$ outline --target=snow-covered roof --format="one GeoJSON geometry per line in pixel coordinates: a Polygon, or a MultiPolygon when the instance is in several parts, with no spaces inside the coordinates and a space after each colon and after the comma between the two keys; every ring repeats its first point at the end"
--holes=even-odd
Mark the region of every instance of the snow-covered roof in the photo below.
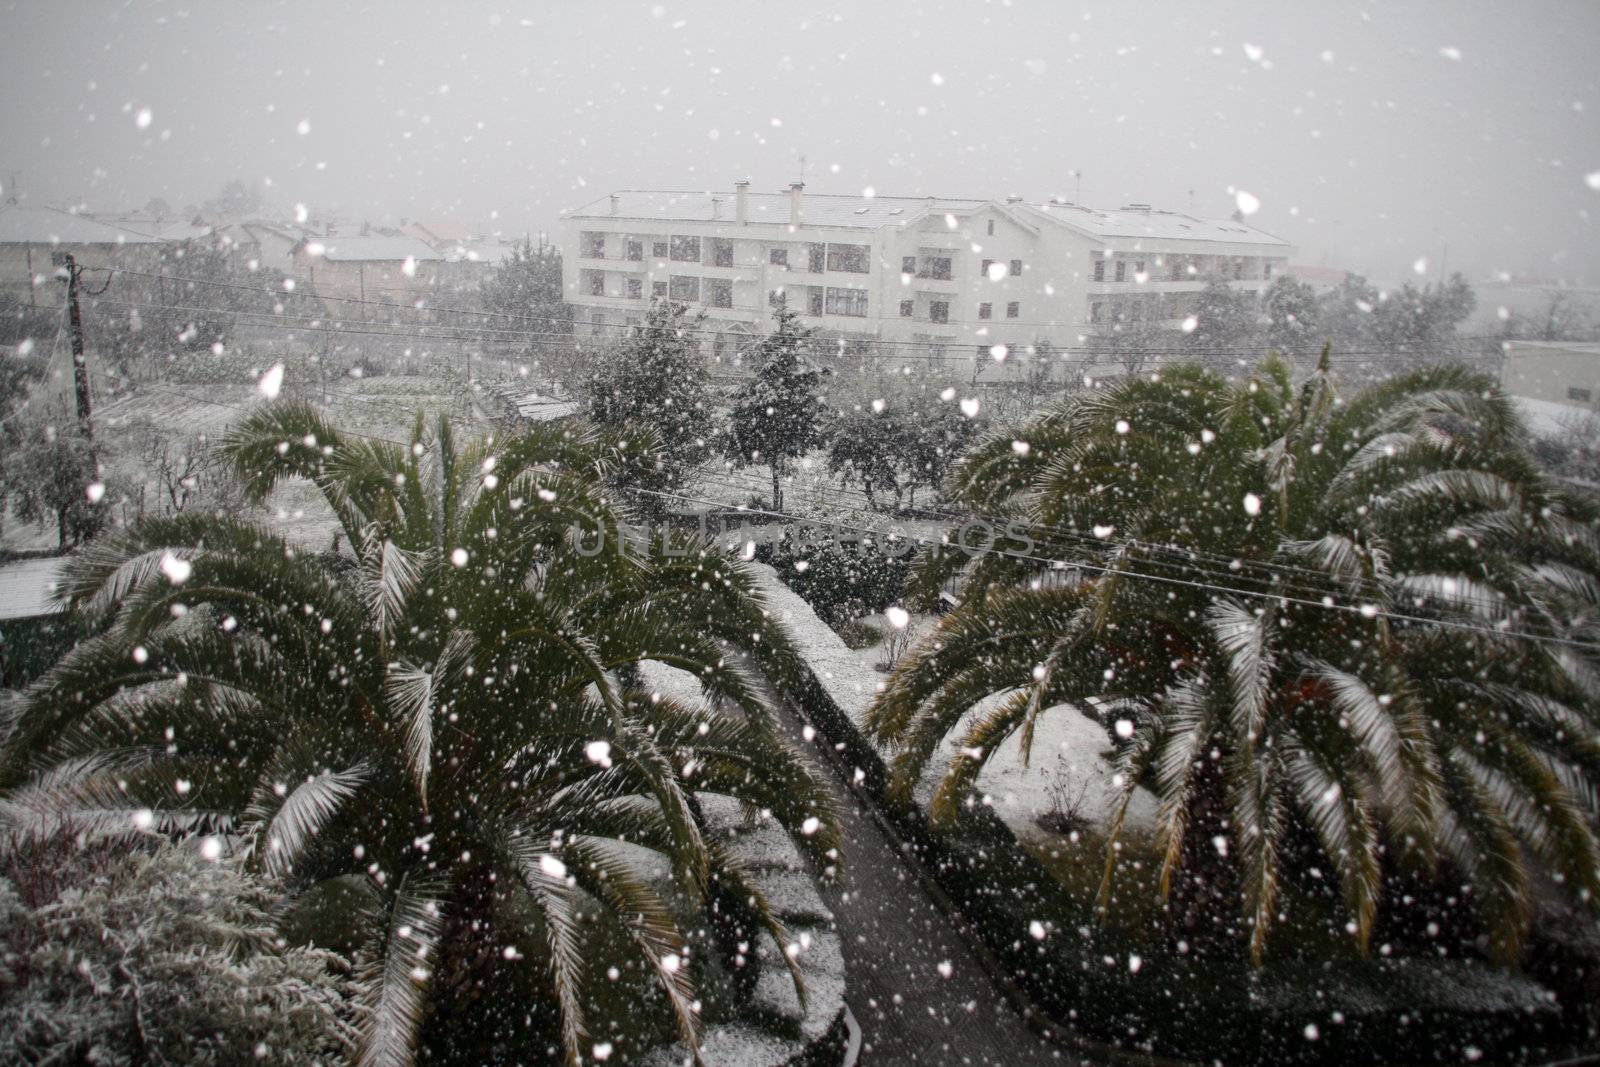
{"type": "MultiPolygon", "coordinates": [[[[874,196],[802,193],[802,218],[806,226],[875,229],[904,222],[926,212],[967,213],[991,203],[984,199],[874,196]]],[[[643,219],[673,221],[733,222],[736,209],[734,192],[624,190],[602,197],[568,214],[571,219],[643,219]],[[714,214],[712,200],[721,201],[714,214]],[[612,197],[616,198],[616,210],[612,211],[612,197]]],[[[791,195],[788,191],[777,193],[748,192],[748,222],[787,225],[791,222],[791,195]]]]}
{"type": "Polygon", "coordinates": [[[474,236],[470,228],[459,223],[414,221],[401,226],[400,230],[402,234],[426,241],[431,244],[462,243],[469,241],[474,236]]]}
{"type": "Polygon", "coordinates": [[[578,403],[570,398],[563,398],[536,392],[530,392],[514,401],[519,415],[532,421],[545,421],[557,419],[577,414],[580,409],[578,403]]]}
{"type": "Polygon", "coordinates": [[[1132,207],[1108,210],[1055,202],[1027,206],[1029,212],[1098,238],[1133,238],[1219,242],[1289,247],[1289,242],[1231,218],[1210,219],[1177,212],[1141,207],[1132,207]]]}
{"type": "Polygon", "coordinates": [[[1600,356],[1600,343],[1590,342],[1553,342],[1516,340],[1509,342],[1510,350],[1517,352],[1531,350],[1535,352],[1559,352],[1600,356]]]}
{"type": "Polygon", "coordinates": [[[58,558],[24,559],[0,566],[0,621],[33,618],[62,611],[63,605],[54,599],[58,570],[62,560],[58,558]]]}
{"type": "Polygon", "coordinates": [[[307,238],[300,246],[310,254],[319,255],[329,261],[402,261],[409,258],[418,261],[442,260],[446,257],[418,238],[399,236],[329,236],[317,238],[307,238]]]}
{"type": "Polygon", "coordinates": [[[1530,430],[1537,436],[1565,436],[1591,423],[1598,415],[1591,407],[1568,404],[1513,395],[1512,400],[1530,430]]]}
{"type": "Polygon", "coordinates": [[[142,222],[112,221],[53,208],[6,204],[0,206],[0,243],[17,244],[108,245],[144,244],[164,244],[206,235],[207,228],[174,222],[155,223],[152,219],[142,222]]]}

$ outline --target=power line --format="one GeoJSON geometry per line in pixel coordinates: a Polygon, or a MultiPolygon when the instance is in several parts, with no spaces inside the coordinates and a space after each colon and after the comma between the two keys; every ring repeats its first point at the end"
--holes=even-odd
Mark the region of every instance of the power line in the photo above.
{"type": "MultiPolygon", "coordinates": [[[[1350,580],[1318,570],[1264,560],[1231,558],[1198,550],[1128,538],[1118,540],[1094,538],[1087,534],[974,512],[961,514],[928,510],[951,522],[982,522],[993,528],[1019,522],[1031,541],[1055,550],[1071,552],[1092,549],[1110,557],[1125,549],[1138,549],[1128,557],[1150,566],[1179,573],[1199,573],[1213,579],[1250,582],[1266,587],[1257,592],[1275,596],[1278,589],[1320,598],[1351,595],[1368,595],[1376,599],[1387,595],[1378,580],[1364,576],[1350,580]]],[[[803,497],[814,506],[827,506],[823,492],[861,493],[842,486],[827,490],[803,486],[790,486],[788,492],[803,497]]],[[[761,484],[706,477],[699,482],[738,492],[760,491],[761,484]]],[[[1492,597],[1475,594],[1456,596],[1456,602],[1475,605],[1488,610],[1498,606],[1492,597]]],[[[826,520],[801,519],[826,525],[826,520]]]]}
{"type": "MultiPolygon", "coordinates": [[[[1355,614],[1367,619],[1384,618],[1392,621],[1442,626],[1497,637],[1557,644],[1600,653],[1600,644],[1556,636],[1481,626],[1456,620],[1411,615],[1385,610],[1373,605],[1351,605],[1312,600],[1198,581],[1117,569],[1076,560],[1063,560],[1004,550],[992,550],[1009,557],[1024,559],[1066,568],[1076,568],[1106,574],[1258,599],[1289,603],[1314,609],[1355,614]]],[[[727,506],[716,501],[630,486],[629,491],[665,498],[717,507],[727,506]]],[[[765,509],[743,508],[744,513],[798,521],[813,521],[787,513],[765,509]]],[[[883,537],[886,531],[842,523],[822,521],[821,525],[867,533],[883,537]]],[[[916,537],[918,544],[929,544],[928,538],[916,537]]]]}

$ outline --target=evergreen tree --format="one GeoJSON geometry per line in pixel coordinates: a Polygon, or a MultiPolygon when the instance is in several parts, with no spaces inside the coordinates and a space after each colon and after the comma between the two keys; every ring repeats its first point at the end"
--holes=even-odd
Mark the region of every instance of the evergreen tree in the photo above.
{"type": "Polygon", "coordinates": [[[534,244],[526,238],[515,246],[511,255],[500,263],[480,284],[483,308],[495,316],[494,324],[499,327],[526,330],[567,332],[569,313],[563,299],[561,254],[555,246],[534,244]]]}
{"type": "Polygon", "coordinates": [[[774,309],[775,329],[751,350],[758,365],[757,376],[736,394],[724,448],[727,457],[738,466],[758,464],[771,468],[773,510],[783,510],[782,479],[791,462],[824,443],[823,420],[827,405],[819,393],[821,373],[807,358],[815,331],[800,324],[798,314],[788,310],[782,298],[774,309]]]}
{"type": "Polygon", "coordinates": [[[1233,367],[1238,357],[1238,350],[1255,343],[1257,328],[1257,309],[1254,295],[1234,288],[1222,277],[1211,278],[1199,295],[1194,315],[1196,322],[1195,328],[1187,334],[1184,346],[1191,354],[1211,366],[1220,368],[1233,367]]]}
{"type": "Polygon", "coordinates": [[[94,443],[82,426],[61,404],[47,410],[21,412],[8,423],[0,440],[6,447],[0,458],[0,508],[9,501],[17,517],[25,522],[55,521],[59,547],[66,548],[83,543],[102,529],[110,517],[103,485],[91,499],[88,488],[99,480],[94,443]]]}
{"type": "Polygon", "coordinates": [[[1267,317],[1266,342],[1271,349],[1287,356],[1311,354],[1322,344],[1321,317],[1316,292],[1311,286],[1288,275],[1280,275],[1268,286],[1263,298],[1264,309],[1267,317]]]}
{"type": "MultiPolygon", "coordinates": [[[[594,424],[642,439],[648,434],[658,454],[649,466],[626,465],[617,478],[625,486],[666,493],[681,487],[690,473],[711,455],[712,412],[706,401],[710,391],[709,370],[701,354],[684,303],[655,300],[647,310],[643,324],[601,354],[584,385],[587,415],[594,424]]],[[[648,513],[661,510],[662,498],[647,495],[630,502],[648,513]]]]}

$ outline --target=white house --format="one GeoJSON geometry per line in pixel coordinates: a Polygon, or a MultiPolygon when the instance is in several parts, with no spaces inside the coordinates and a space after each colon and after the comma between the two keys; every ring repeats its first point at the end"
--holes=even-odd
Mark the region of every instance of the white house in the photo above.
{"type": "Polygon", "coordinates": [[[1512,341],[1507,343],[1502,366],[1502,387],[1516,402],[1534,430],[1542,434],[1561,434],[1600,410],[1600,343],[1512,341]]]}
{"type": "Polygon", "coordinates": [[[752,193],[748,182],[737,182],[732,193],[618,191],[567,214],[562,244],[565,291],[584,332],[603,338],[640,319],[649,298],[670,296],[704,312],[717,349],[770,328],[770,303],[782,292],[791,308],[830,336],[897,344],[913,358],[1046,342],[1060,347],[1076,346],[1119,320],[1145,319],[1177,328],[1208,278],[1220,274],[1239,287],[1259,291],[1285,266],[1291,249],[1286,242],[1235,220],[1211,220],[1134,205],[1113,212],[1057,202],[807,194],[798,181],[783,193],[752,193]]]}

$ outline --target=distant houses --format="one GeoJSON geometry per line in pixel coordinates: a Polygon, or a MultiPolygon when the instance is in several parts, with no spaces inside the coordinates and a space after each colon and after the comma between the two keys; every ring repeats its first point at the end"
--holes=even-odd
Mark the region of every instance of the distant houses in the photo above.
{"type": "Polygon", "coordinates": [[[136,218],[112,219],[48,207],[6,203],[0,205],[0,288],[34,308],[60,308],[65,300],[65,287],[55,282],[56,265],[52,257],[59,253],[72,254],[80,265],[156,272],[173,248],[211,234],[211,227],[190,222],[136,218]]]}
{"type": "MultiPolygon", "coordinates": [[[[305,280],[322,299],[414,305],[418,299],[431,299],[440,283],[446,257],[419,238],[404,236],[366,236],[305,237],[292,250],[295,277],[305,280]]],[[[339,312],[343,317],[361,317],[355,312],[339,312]]]]}

